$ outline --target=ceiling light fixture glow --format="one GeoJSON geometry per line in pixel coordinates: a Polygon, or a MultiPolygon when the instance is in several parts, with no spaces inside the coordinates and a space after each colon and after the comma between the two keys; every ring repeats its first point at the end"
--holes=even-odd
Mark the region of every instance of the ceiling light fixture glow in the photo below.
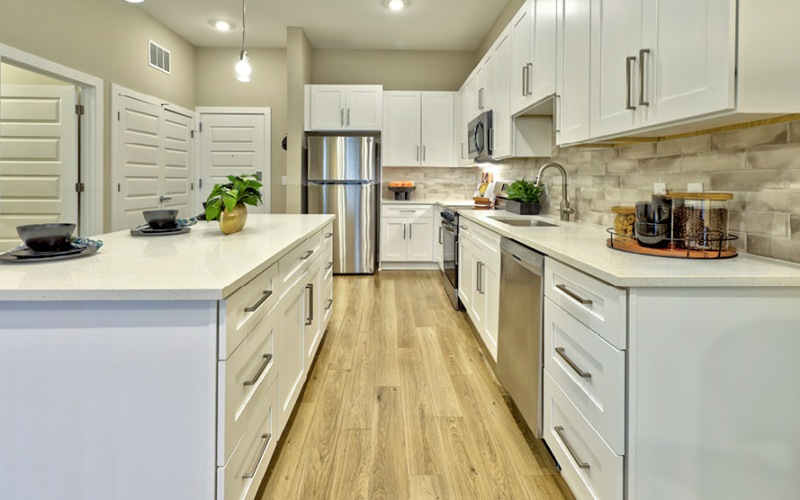
{"type": "Polygon", "coordinates": [[[129,3],[135,3],[133,4],[143,3],[144,0],[125,0],[129,3]]]}
{"type": "Polygon", "coordinates": [[[232,27],[231,23],[228,22],[223,20],[218,20],[213,23],[215,28],[220,31],[229,31],[232,27]]]}
{"type": "Polygon", "coordinates": [[[242,0],[242,49],[240,55],[240,57],[235,66],[235,72],[237,80],[247,83],[251,81],[252,71],[252,67],[250,63],[250,59],[247,54],[245,42],[246,32],[246,9],[245,0],[242,0]]]}
{"type": "Polygon", "coordinates": [[[399,11],[405,8],[405,4],[404,0],[390,0],[388,3],[388,7],[393,11],[399,11]]]}

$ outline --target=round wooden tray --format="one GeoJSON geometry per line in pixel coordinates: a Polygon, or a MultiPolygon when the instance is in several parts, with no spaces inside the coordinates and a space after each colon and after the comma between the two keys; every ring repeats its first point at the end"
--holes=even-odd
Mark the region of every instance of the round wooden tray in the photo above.
{"type": "MultiPolygon", "coordinates": [[[[734,247],[730,246],[726,249],[722,250],[695,250],[683,248],[679,248],[675,241],[670,241],[665,247],[646,247],[639,244],[635,238],[614,233],[612,228],[607,230],[611,236],[607,241],[607,246],[613,249],[625,252],[654,256],[674,258],[695,259],[724,259],[736,257],[738,253],[734,247]]],[[[739,238],[730,234],[721,241],[732,241],[739,238]]]]}

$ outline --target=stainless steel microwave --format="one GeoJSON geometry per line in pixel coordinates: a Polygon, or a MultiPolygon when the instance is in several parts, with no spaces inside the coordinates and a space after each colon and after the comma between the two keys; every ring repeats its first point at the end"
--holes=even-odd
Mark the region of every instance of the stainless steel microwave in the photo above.
{"type": "Polygon", "coordinates": [[[468,148],[468,155],[470,159],[482,160],[491,158],[492,150],[492,111],[490,110],[481,113],[469,123],[467,140],[468,148]]]}

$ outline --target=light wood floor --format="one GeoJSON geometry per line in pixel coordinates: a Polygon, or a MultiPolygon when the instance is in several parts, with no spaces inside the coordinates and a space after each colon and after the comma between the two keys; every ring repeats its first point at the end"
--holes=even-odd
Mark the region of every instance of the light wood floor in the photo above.
{"type": "Polygon", "coordinates": [[[334,280],[335,308],[325,339],[307,385],[257,498],[264,500],[325,499],[521,499],[554,500],[572,497],[542,443],[526,441],[505,402],[502,390],[463,313],[454,311],[442,289],[440,272],[390,271],[364,277],[337,276],[334,280]]]}

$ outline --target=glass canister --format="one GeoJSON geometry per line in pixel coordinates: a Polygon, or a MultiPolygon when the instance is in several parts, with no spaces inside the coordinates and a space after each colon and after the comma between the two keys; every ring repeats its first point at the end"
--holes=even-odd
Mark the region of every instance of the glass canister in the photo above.
{"type": "Polygon", "coordinates": [[[672,200],[672,235],[676,246],[696,250],[727,250],[728,246],[729,212],[729,201],[734,198],[732,193],[692,192],[671,192],[666,196],[672,200]]]}
{"type": "Polygon", "coordinates": [[[627,236],[633,236],[635,220],[635,207],[631,206],[612,206],[611,210],[614,215],[614,230],[618,235],[627,236]]]}

